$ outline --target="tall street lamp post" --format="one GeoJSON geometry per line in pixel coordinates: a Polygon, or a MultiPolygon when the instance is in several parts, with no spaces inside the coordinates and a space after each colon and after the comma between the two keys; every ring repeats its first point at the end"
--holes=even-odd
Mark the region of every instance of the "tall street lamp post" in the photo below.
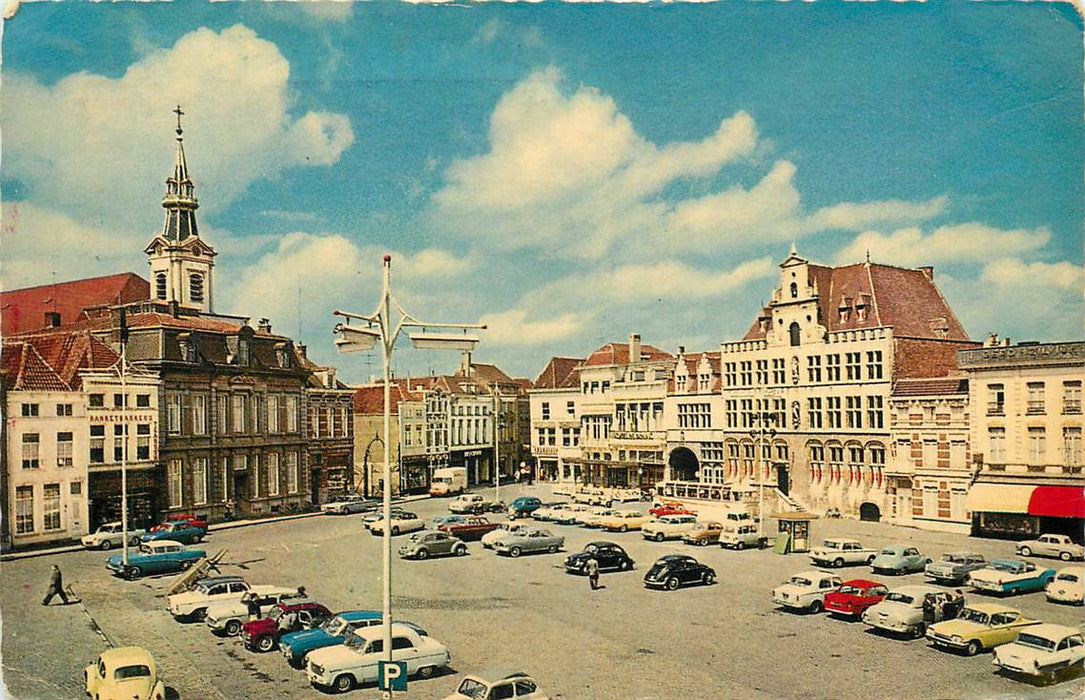
{"type": "Polygon", "coordinates": [[[763,536],[764,506],[764,456],[763,447],[766,435],[770,440],[776,436],[775,421],[777,415],[766,412],[759,412],[752,415],[757,426],[748,432],[755,441],[755,448],[757,452],[757,464],[759,489],[758,534],[759,539],[763,536]]]}
{"type": "MultiPolygon", "coordinates": [[[[486,329],[483,324],[431,323],[421,322],[405,311],[392,296],[390,281],[391,255],[385,254],[383,258],[383,283],[381,297],[375,311],[367,316],[335,309],[334,315],[344,317],[348,321],[335,325],[334,332],[338,337],[335,342],[339,352],[369,351],[380,342],[383,362],[384,426],[383,531],[382,535],[383,555],[383,609],[382,616],[383,648],[387,663],[393,662],[391,632],[392,617],[391,604],[391,485],[390,424],[391,420],[390,397],[391,360],[396,340],[404,328],[420,329],[408,334],[413,346],[422,349],[444,349],[471,350],[478,344],[478,336],[466,333],[467,329],[486,329]],[[365,325],[350,325],[351,319],[363,321],[365,325]],[[392,318],[393,306],[398,314],[398,320],[392,318]],[[450,329],[446,331],[425,331],[429,329],[450,329]]],[[[390,690],[385,690],[382,695],[389,699],[392,695],[390,690]]]]}

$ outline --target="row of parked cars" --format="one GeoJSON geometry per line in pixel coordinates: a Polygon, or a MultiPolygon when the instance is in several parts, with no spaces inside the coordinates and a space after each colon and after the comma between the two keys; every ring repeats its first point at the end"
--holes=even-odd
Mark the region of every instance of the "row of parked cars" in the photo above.
{"type": "MultiPolygon", "coordinates": [[[[1085,661],[1085,650],[1081,630],[1025,617],[1020,611],[997,601],[965,603],[964,595],[926,583],[891,587],[879,581],[867,579],[843,580],[833,572],[818,570],[799,573],[772,591],[773,602],[786,609],[857,619],[877,631],[902,636],[925,637],[937,648],[953,650],[972,656],[983,650],[994,650],[993,664],[1017,675],[1049,677],[1070,666],[1081,667],[1085,661]]],[[[945,553],[936,563],[908,545],[891,545],[878,550],[866,549],[856,540],[831,538],[808,554],[814,564],[837,568],[847,565],[868,565],[875,573],[898,574],[921,572],[934,583],[960,586],[969,585],[975,592],[1002,596],[1045,590],[1049,601],[1081,605],[1085,597],[1085,567],[1070,567],[1058,572],[1022,560],[1000,559],[989,561],[980,554],[964,552],[945,553]]]]}

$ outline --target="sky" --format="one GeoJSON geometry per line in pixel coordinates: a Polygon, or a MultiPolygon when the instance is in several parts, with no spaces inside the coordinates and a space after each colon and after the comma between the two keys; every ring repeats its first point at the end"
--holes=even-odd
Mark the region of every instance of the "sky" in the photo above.
{"type": "MultiPolygon", "coordinates": [[[[486,322],[474,360],[495,363],[514,376],[536,377],[552,355],[578,357],[635,333],[663,350],[709,351],[744,334],[773,288],[792,243],[811,262],[935,266],[935,281],[973,339],[995,332],[1018,340],[1063,341],[1083,338],[1083,23],[1068,5],[979,3],[449,4],[294,2],[181,2],[169,3],[24,3],[2,29],[0,281],[6,289],[126,271],[148,275],[144,247],[162,227],[161,196],[173,161],[175,106],[181,104],[188,163],[200,202],[201,236],[216,248],[215,311],[271,318],[274,329],[305,342],[315,361],[336,365],[346,381],[362,382],[382,371],[377,354],[335,354],[333,309],[371,313],[379,297],[382,255],[392,254],[392,292],[404,309],[425,322],[486,322]]],[[[453,352],[415,349],[401,341],[393,357],[397,376],[451,372],[460,360],[453,352]]]]}

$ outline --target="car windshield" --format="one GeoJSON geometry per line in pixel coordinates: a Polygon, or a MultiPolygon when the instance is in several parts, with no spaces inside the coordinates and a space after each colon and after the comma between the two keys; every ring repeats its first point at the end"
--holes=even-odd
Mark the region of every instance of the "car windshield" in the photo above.
{"type": "Polygon", "coordinates": [[[995,569],[995,570],[1011,572],[1018,570],[1018,565],[1008,562],[996,562],[991,564],[991,568],[995,569]]]}
{"type": "Polygon", "coordinates": [[[857,586],[851,585],[843,585],[839,590],[840,593],[851,595],[864,595],[866,589],[857,586]]]}
{"type": "Polygon", "coordinates": [[[965,607],[958,615],[959,619],[965,620],[971,622],[981,625],[986,625],[989,619],[989,615],[980,611],[965,607]]]}
{"type": "Polygon", "coordinates": [[[363,650],[367,643],[365,638],[355,634],[344,641],[343,645],[351,649],[359,651],[363,650]]]}
{"type": "Polygon", "coordinates": [[[590,544],[585,547],[584,552],[593,554],[599,551],[597,546],[593,544],[590,544]]]}
{"type": "Polygon", "coordinates": [[[813,585],[812,581],[806,577],[798,576],[792,576],[789,582],[793,585],[804,587],[809,587],[813,585]]]}
{"type": "Polygon", "coordinates": [[[948,563],[958,564],[962,564],[967,563],[965,555],[951,554],[946,554],[942,556],[942,561],[948,563]]]}
{"type": "Polygon", "coordinates": [[[823,541],[823,547],[827,549],[841,549],[842,546],[840,542],[833,541],[829,540],[823,541]]]}
{"type": "Polygon", "coordinates": [[[908,605],[912,604],[916,599],[912,596],[898,592],[891,592],[886,598],[887,601],[902,603],[908,605]]]}
{"type": "Polygon", "coordinates": [[[347,624],[345,620],[338,617],[333,617],[322,625],[323,629],[329,634],[333,636],[339,636],[343,631],[347,624]]]}
{"type": "Polygon", "coordinates": [[[459,694],[464,695],[470,698],[481,700],[485,695],[488,689],[487,686],[471,678],[465,678],[462,682],[457,691],[459,694]]]}
{"type": "Polygon", "coordinates": [[[150,677],[151,673],[149,666],[138,664],[137,665],[123,666],[116,669],[114,673],[114,680],[121,681],[136,678],[141,678],[150,677]]]}
{"type": "Polygon", "coordinates": [[[1056,646],[1055,641],[1032,634],[1022,632],[1018,636],[1017,643],[1023,646],[1046,650],[1054,650],[1056,646]]]}
{"type": "Polygon", "coordinates": [[[285,613],[285,608],[280,607],[276,606],[270,613],[269,617],[274,620],[279,620],[285,613]]]}

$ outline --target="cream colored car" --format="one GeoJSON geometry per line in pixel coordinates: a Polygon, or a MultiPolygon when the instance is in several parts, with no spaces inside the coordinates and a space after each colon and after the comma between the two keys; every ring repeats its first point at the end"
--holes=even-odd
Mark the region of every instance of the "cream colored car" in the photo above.
{"type": "Polygon", "coordinates": [[[631,530],[640,530],[644,524],[651,521],[652,517],[649,515],[630,510],[620,510],[608,517],[600,518],[599,528],[610,531],[625,532],[631,530]]]}
{"type": "Polygon", "coordinates": [[[1067,603],[1079,605],[1085,604],[1085,567],[1067,567],[1058,571],[1054,579],[1049,582],[1046,588],[1046,596],[1049,601],[1067,603]]]}
{"type": "Polygon", "coordinates": [[[655,520],[645,523],[642,527],[642,536],[646,539],[661,542],[668,539],[680,539],[687,533],[693,530],[697,524],[696,516],[691,514],[683,514],[681,515],[667,515],[655,520]]]}

